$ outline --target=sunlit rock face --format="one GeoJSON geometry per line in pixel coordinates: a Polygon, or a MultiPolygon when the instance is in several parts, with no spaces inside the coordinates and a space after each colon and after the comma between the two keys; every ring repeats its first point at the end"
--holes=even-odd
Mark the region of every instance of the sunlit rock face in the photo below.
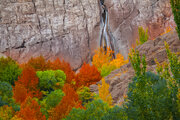
{"type": "Polygon", "coordinates": [[[131,48],[133,44],[134,45],[136,40],[138,37],[138,26],[143,26],[144,28],[148,28],[150,37],[150,39],[154,39],[158,36],[165,31],[165,29],[169,27],[174,28],[175,28],[175,23],[174,25],[173,17],[169,0],[105,0],[105,3],[108,8],[109,12],[109,20],[110,18],[109,24],[111,25],[111,29],[115,38],[116,38],[116,49],[117,51],[122,53],[123,55],[127,57],[129,48],[131,48]]]}
{"type": "Polygon", "coordinates": [[[33,57],[37,56],[42,55],[47,59],[52,59],[56,57],[62,58],[71,63],[74,68],[78,68],[84,61],[88,61],[90,59],[91,53],[97,46],[98,29],[99,19],[99,10],[98,1],[94,0],[0,0],[0,51],[20,62],[24,62],[33,57]]]}
{"type": "MultiPolygon", "coordinates": [[[[53,59],[57,57],[62,58],[70,63],[75,70],[80,67],[84,61],[88,62],[91,58],[92,54],[99,44],[100,22],[100,16],[98,0],[0,0],[0,52],[5,54],[20,62],[24,62],[33,57],[43,55],[47,59],[53,59]]],[[[142,26],[149,29],[150,39],[153,39],[161,34],[168,27],[174,27],[173,17],[171,11],[169,0],[105,0],[105,5],[107,6],[109,15],[109,25],[115,39],[115,44],[116,52],[120,52],[127,58],[129,48],[134,44],[137,37],[137,27],[142,26]]]]}

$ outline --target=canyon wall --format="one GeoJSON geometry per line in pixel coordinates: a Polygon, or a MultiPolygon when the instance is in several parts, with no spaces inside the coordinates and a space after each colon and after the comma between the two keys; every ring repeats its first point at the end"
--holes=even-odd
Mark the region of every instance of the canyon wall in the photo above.
{"type": "MultiPolygon", "coordinates": [[[[72,66],[75,69],[79,68],[85,60],[87,63],[91,58],[94,51],[98,46],[99,40],[99,31],[100,17],[98,0],[0,0],[0,52],[7,55],[11,57],[19,62],[24,62],[31,58],[36,56],[43,55],[47,59],[53,59],[57,57],[62,58],[69,62],[72,66]]],[[[137,37],[137,30],[138,26],[142,26],[149,29],[150,39],[153,39],[161,34],[168,27],[174,27],[173,18],[169,2],[169,0],[105,0],[105,5],[107,6],[109,14],[109,22],[110,28],[115,39],[116,45],[115,43],[116,52],[121,52],[127,58],[129,48],[134,44],[137,37]]]]}
{"type": "Polygon", "coordinates": [[[116,48],[117,52],[121,52],[127,59],[128,52],[130,47],[131,48],[136,42],[137,37],[138,39],[138,26],[140,26],[144,27],[144,29],[148,28],[149,38],[149,39],[153,40],[154,39],[162,33],[169,27],[173,29],[175,28],[175,24],[173,19],[173,15],[171,11],[170,0],[105,0],[105,3],[108,8],[109,12],[109,17],[110,19],[109,23],[111,27],[111,30],[116,40],[116,48]]]}
{"type": "Polygon", "coordinates": [[[91,55],[91,51],[97,46],[96,40],[94,37],[98,36],[98,30],[99,16],[99,10],[98,1],[94,0],[0,0],[0,52],[5,54],[20,62],[24,62],[31,58],[36,56],[43,55],[47,59],[52,59],[58,57],[62,58],[71,63],[74,69],[80,67],[83,61],[88,61],[91,55]]]}

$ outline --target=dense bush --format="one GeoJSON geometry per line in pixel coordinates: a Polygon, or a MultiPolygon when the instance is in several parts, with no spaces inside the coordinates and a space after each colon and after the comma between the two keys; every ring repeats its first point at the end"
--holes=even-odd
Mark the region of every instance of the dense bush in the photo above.
{"type": "Polygon", "coordinates": [[[14,116],[15,112],[12,107],[10,107],[6,105],[5,105],[1,107],[0,108],[0,120],[9,120],[14,116]]]}
{"type": "Polygon", "coordinates": [[[173,14],[174,14],[174,21],[176,22],[177,28],[176,29],[179,36],[179,40],[180,38],[180,1],[178,0],[170,0],[171,5],[173,14]]]}
{"type": "Polygon", "coordinates": [[[107,103],[105,103],[101,100],[95,100],[91,102],[89,102],[86,106],[85,105],[86,109],[77,109],[73,108],[69,115],[64,119],[66,120],[100,120],[107,112],[110,109],[107,103]]]}
{"type": "Polygon", "coordinates": [[[77,89],[77,93],[79,97],[79,99],[84,103],[82,104],[88,103],[91,99],[92,101],[93,94],[91,93],[89,88],[87,87],[82,87],[84,86],[81,87],[77,89]]]}
{"type": "Polygon", "coordinates": [[[53,70],[50,70],[46,71],[37,71],[37,75],[39,79],[39,86],[41,90],[50,92],[50,91],[54,90],[58,88],[60,88],[64,85],[66,78],[66,76],[64,72],[60,70],[52,71],[53,70]]]}
{"type": "Polygon", "coordinates": [[[170,103],[171,102],[170,95],[170,91],[167,85],[167,81],[165,79],[161,79],[161,77],[150,72],[148,72],[143,75],[144,76],[135,76],[137,77],[133,78],[133,82],[129,84],[128,97],[127,110],[128,118],[131,119],[138,119],[145,120],[143,119],[150,120],[154,119],[165,120],[165,119],[169,120],[171,116],[171,113],[170,108],[172,107],[170,103]]]}
{"type": "Polygon", "coordinates": [[[15,81],[17,80],[19,75],[21,74],[21,70],[16,62],[10,58],[2,58],[4,57],[0,58],[0,81],[4,81],[9,83],[13,85],[14,85],[14,81],[15,81]]]}
{"type": "Polygon", "coordinates": [[[40,102],[41,104],[41,109],[42,113],[46,116],[47,119],[48,117],[48,110],[52,109],[52,108],[56,107],[57,103],[58,105],[62,99],[64,95],[65,94],[61,91],[63,90],[58,89],[58,90],[53,91],[49,94],[40,102]]]}
{"type": "Polygon", "coordinates": [[[13,95],[12,88],[10,84],[6,82],[1,82],[0,80],[0,106],[6,105],[10,105],[9,104],[12,100],[11,99],[13,95]]]}

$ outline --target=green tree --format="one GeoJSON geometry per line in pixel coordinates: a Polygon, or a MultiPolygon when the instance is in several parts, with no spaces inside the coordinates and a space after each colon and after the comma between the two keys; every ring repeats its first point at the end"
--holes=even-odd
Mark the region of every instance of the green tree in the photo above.
{"type": "Polygon", "coordinates": [[[167,84],[167,81],[159,76],[151,72],[146,72],[145,74],[141,76],[137,76],[133,78],[133,82],[129,84],[128,97],[127,110],[128,118],[131,119],[150,120],[156,119],[157,120],[169,120],[171,116],[171,112],[170,107],[171,109],[172,104],[170,104],[171,99],[170,98],[170,91],[167,84]]]}
{"type": "Polygon", "coordinates": [[[0,81],[4,81],[9,83],[13,85],[14,85],[14,81],[15,81],[17,80],[19,75],[21,74],[21,70],[16,62],[10,58],[2,58],[4,57],[0,58],[0,81]]]}
{"type": "Polygon", "coordinates": [[[52,107],[53,108],[58,104],[59,104],[62,99],[64,95],[63,91],[60,89],[53,91],[49,94],[40,102],[41,104],[41,109],[42,113],[46,116],[47,119],[48,117],[48,109],[49,111],[52,107]]]}
{"type": "Polygon", "coordinates": [[[114,107],[109,109],[107,113],[103,116],[102,116],[101,120],[128,120],[128,117],[124,108],[123,107],[115,106],[114,107]]]}
{"type": "Polygon", "coordinates": [[[1,82],[0,80],[0,106],[6,105],[10,105],[9,104],[12,100],[11,99],[13,94],[11,85],[10,84],[6,82],[1,82]]]}
{"type": "Polygon", "coordinates": [[[180,104],[180,96],[179,98],[180,92],[180,57],[174,53],[173,54],[169,48],[169,46],[165,41],[166,54],[167,52],[168,59],[168,63],[165,62],[163,65],[160,65],[157,61],[157,72],[159,75],[160,76],[168,81],[168,86],[170,90],[171,101],[170,104],[172,105],[170,109],[171,110],[173,119],[177,119],[180,118],[180,112],[179,108],[180,104]]]}
{"type": "Polygon", "coordinates": [[[130,119],[139,119],[144,120],[153,119],[164,120],[172,118],[174,119],[178,119],[179,117],[177,101],[177,97],[179,82],[180,69],[178,57],[175,54],[171,53],[167,45],[166,44],[166,49],[168,57],[170,63],[171,73],[170,73],[169,69],[168,64],[166,64],[164,69],[161,67],[157,67],[157,69],[158,75],[155,74],[151,72],[146,72],[146,66],[145,55],[141,58],[138,51],[133,50],[130,56],[131,63],[135,71],[135,77],[133,78],[133,82],[129,84],[128,97],[128,103],[126,104],[128,117],[130,119]],[[172,77],[171,75],[172,72],[172,77]]]}
{"type": "Polygon", "coordinates": [[[60,88],[64,85],[66,78],[66,76],[64,72],[60,70],[52,71],[53,70],[50,70],[46,71],[39,71],[38,70],[37,75],[39,79],[39,86],[41,90],[49,92],[54,90],[58,88],[60,88]]]}
{"type": "Polygon", "coordinates": [[[180,0],[170,0],[172,11],[174,15],[174,20],[177,26],[177,28],[176,29],[180,40],[180,0]]]}
{"type": "Polygon", "coordinates": [[[147,41],[149,37],[148,34],[148,29],[144,30],[143,27],[139,27],[138,29],[139,35],[139,42],[137,39],[136,43],[137,41],[137,45],[141,45],[147,41]]]}
{"type": "Polygon", "coordinates": [[[15,102],[15,100],[11,97],[13,96],[12,87],[9,83],[5,82],[1,82],[0,80],[0,107],[5,105],[12,106],[12,108],[16,111],[20,110],[19,109],[19,107],[15,102]]]}
{"type": "Polygon", "coordinates": [[[100,120],[107,112],[110,108],[107,103],[106,103],[99,99],[100,100],[95,100],[91,102],[89,102],[86,106],[85,105],[86,109],[79,109],[73,108],[71,112],[69,114],[64,120],[100,120]]]}
{"type": "Polygon", "coordinates": [[[79,99],[84,103],[82,104],[87,103],[89,103],[87,102],[91,100],[93,96],[92,93],[91,93],[89,88],[87,87],[83,87],[85,86],[78,88],[77,93],[79,97],[79,99]]]}

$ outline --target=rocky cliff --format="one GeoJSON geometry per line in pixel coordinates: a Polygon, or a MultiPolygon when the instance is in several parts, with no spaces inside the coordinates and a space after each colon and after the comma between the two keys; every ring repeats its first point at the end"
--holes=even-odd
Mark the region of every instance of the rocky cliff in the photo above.
{"type": "MultiPolygon", "coordinates": [[[[82,65],[83,61],[89,61],[93,52],[99,45],[100,19],[99,0],[0,0],[0,52],[5,54],[20,62],[27,61],[31,57],[42,55],[47,59],[52,59],[56,57],[64,58],[66,61],[70,62],[74,69],[78,68],[82,65]]],[[[173,17],[171,11],[169,0],[105,0],[104,4],[107,6],[109,15],[109,24],[112,34],[115,39],[115,52],[121,52],[126,58],[129,49],[134,42],[137,37],[137,27],[141,25],[145,27],[149,28],[149,33],[152,39],[162,33],[168,27],[174,27],[173,17]]]]}
{"type": "Polygon", "coordinates": [[[82,63],[83,61],[87,61],[90,57],[91,51],[96,45],[97,40],[93,38],[97,36],[97,28],[99,21],[99,8],[97,0],[0,0],[0,51],[6,54],[16,60],[20,62],[27,61],[31,57],[42,55],[47,59],[51,59],[55,57],[60,57],[71,63],[74,68],[78,68],[82,63]]]}
{"type": "MultiPolygon", "coordinates": [[[[154,40],[150,40],[146,42],[142,45],[136,47],[138,48],[135,48],[139,51],[141,56],[144,54],[146,55],[147,67],[147,71],[151,71],[156,72],[156,64],[154,60],[156,58],[159,63],[161,63],[165,61],[167,61],[167,57],[165,48],[164,43],[165,41],[169,44],[171,51],[176,53],[180,51],[180,41],[178,37],[177,33],[172,31],[162,36],[158,37],[154,40]]],[[[109,75],[105,78],[106,84],[107,82],[110,86],[109,90],[112,96],[114,105],[115,104],[118,104],[122,102],[124,99],[124,94],[125,96],[128,90],[128,85],[131,81],[134,75],[134,71],[130,63],[129,63],[125,65],[121,67],[121,68],[114,71],[109,75]]],[[[98,95],[98,84],[101,84],[101,81],[96,84],[90,86],[91,91],[97,93],[98,95]]]]}

